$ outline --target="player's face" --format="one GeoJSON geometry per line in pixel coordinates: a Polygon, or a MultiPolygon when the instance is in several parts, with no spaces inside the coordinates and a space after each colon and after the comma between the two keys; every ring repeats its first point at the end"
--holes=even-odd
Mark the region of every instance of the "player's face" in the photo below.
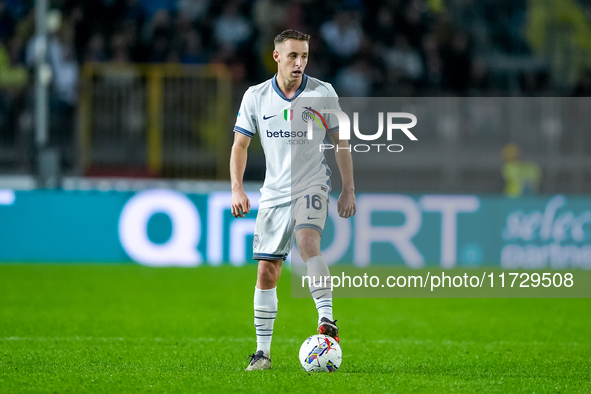
{"type": "Polygon", "coordinates": [[[275,60],[278,64],[278,72],[288,81],[295,81],[302,78],[308,59],[309,47],[307,41],[291,40],[287,40],[277,46],[273,54],[275,60]]]}

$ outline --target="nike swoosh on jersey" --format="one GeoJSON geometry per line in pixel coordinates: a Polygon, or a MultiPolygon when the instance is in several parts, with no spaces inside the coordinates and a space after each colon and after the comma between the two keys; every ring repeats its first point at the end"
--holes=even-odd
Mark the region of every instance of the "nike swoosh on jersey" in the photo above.
{"type": "Polygon", "coordinates": [[[266,117],[267,116],[263,115],[263,120],[267,120],[273,117],[274,117],[278,115],[274,115],[266,117]]]}
{"type": "Polygon", "coordinates": [[[312,217],[308,216],[307,219],[310,220],[321,219],[318,217],[312,217]]]}

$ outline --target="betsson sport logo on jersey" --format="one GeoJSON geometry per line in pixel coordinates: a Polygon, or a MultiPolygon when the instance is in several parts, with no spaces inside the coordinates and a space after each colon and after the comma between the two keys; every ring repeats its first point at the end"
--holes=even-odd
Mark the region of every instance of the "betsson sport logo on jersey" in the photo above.
{"type": "MultiPolygon", "coordinates": [[[[266,130],[266,136],[270,138],[303,138],[307,138],[307,131],[293,131],[285,130],[280,129],[279,131],[274,131],[266,130]]],[[[294,110],[292,109],[287,109],[283,111],[282,117],[285,121],[290,122],[293,120],[294,110]]],[[[278,115],[268,115],[270,116],[263,115],[263,120],[268,120],[278,115]]],[[[302,142],[309,142],[307,140],[302,140],[302,142]]]]}
{"type": "MultiPolygon", "coordinates": [[[[307,123],[307,137],[309,140],[313,139],[313,131],[315,123],[319,125],[321,131],[329,131],[326,120],[321,113],[328,114],[334,114],[338,120],[339,139],[351,140],[351,123],[347,114],[340,110],[332,109],[324,109],[317,111],[309,107],[305,107],[306,109],[303,114],[303,118],[307,123]]],[[[400,130],[412,141],[419,140],[408,130],[417,124],[417,120],[416,116],[410,113],[398,112],[387,112],[386,116],[387,122],[386,133],[387,141],[392,141],[393,131],[400,130]],[[394,123],[393,120],[402,118],[409,119],[411,123],[394,123]]],[[[389,152],[394,153],[402,152],[403,148],[402,144],[387,144],[374,143],[370,144],[354,144],[347,147],[341,147],[330,144],[319,144],[319,151],[336,149],[336,151],[343,150],[353,151],[363,153],[371,151],[375,151],[380,152],[382,148],[389,152]]],[[[359,113],[354,111],[354,133],[357,138],[364,141],[376,141],[382,136],[384,129],[384,112],[378,112],[378,131],[373,134],[363,134],[359,129],[359,113]]]]}

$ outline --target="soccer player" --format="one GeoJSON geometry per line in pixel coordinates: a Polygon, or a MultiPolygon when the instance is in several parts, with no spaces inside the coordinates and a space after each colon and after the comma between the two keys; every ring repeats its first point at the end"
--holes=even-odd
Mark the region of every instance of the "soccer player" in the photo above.
{"type": "MultiPolygon", "coordinates": [[[[250,202],[243,189],[243,176],[247,161],[247,151],[252,137],[258,131],[266,160],[266,173],[256,221],[253,247],[254,259],[258,260],[258,270],[254,298],[254,319],[258,350],[252,355],[247,370],[271,369],[270,348],[278,302],[276,288],[283,262],[290,251],[295,237],[301,257],[306,263],[308,276],[318,279],[330,275],[328,267],[321,254],[320,243],[328,212],[328,198],[330,190],[330,173],[323,153],[319,148],[326,136],[330,136],[336,153],[336,157],[342,180],[343,189],[337,203],[338,214],[346,219],[356,213],[352,160],[348,141],[339,139],[337,116],[329,114],[324,116],[316,109],[303,105],[313,100],[325,109],[338,109],[338,96],[331,85],[304,74],[309,54],[309,35],[293,30],[286,30],[275,37],[273,57],[279,68],[273,78],[248,89],[243,97],[234,130],[235,134],[230,163],[232,191],[231,207],[234,217],[244,217],[250,210],[250,202]],[[316,130],[310,140],[302,123],[308,121],[324,125],[323,131],[316,130]]],[[[318,333],[332,336],[338,341],[338,328],[332,314],[332,291],[316,279],[309,287],[318,311],[318,333]]]]}

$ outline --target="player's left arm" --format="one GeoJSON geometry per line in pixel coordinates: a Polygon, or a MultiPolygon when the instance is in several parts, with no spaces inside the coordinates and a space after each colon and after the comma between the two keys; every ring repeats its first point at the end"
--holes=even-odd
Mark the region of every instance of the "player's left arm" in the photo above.
{"type": "Polygon", "coordinates": [[[340,140],[338,130],[337,132],[330,134],[334,145],[339,147],[338,151],[335,147],[335,153],[337,163],[341,177],[343,187],[337,203],[337,207],[339,215],[344,218],[348,218],[356,214],[356,209],[355,190],[354,186],[352,154],[348,148],[350,143],[346,139],[340,140]]]}

